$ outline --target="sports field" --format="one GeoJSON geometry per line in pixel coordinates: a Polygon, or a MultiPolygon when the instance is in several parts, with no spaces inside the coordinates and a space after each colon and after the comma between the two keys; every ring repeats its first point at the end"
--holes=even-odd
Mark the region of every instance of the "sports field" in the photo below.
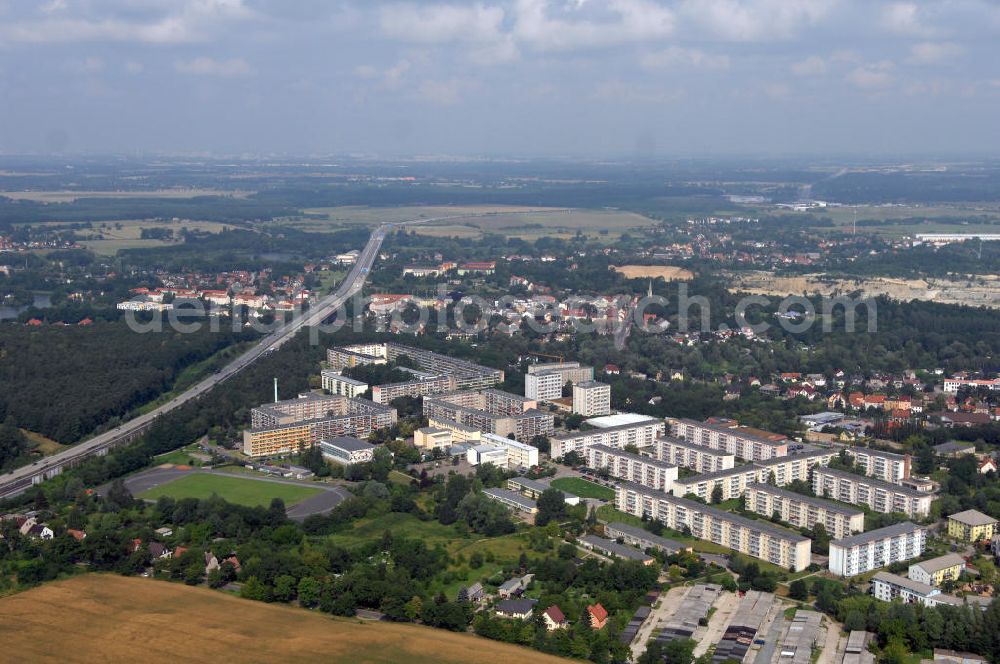
{"type": "Polygon", "coordinates": [[[553,488],[576,495],[583,498],[591,498],[608,501],[613,500],[615,495],[614,490],[600,485],[582,478],[572,477],[564,477],[552,480],[550,484],[553,488]]]}
{"type": "Polygon", "coordinates": [[[201,499],[208,498],[215,494],[229,502],[248,506],[269,505],[273,498],[281,498],[287,506],[291,506],[319,493],[323,489],[253,479],[236,476],[223,476],[204,473],[193,473],[142,492],[136,497],[153,500],[163,496],[179,499],[191,497],[201,499]]]}
{"type": "Polygon", "coordinates": [[[244,663],[307,662],[396,663],[422,664],[494,661],[517,661],[522,664],[555,664],[568,661],[527,649],[462,634],[413,625],[332,618],[322,613],[287,606],[249,601],[218,591],[134,577],[87,574],[0,599],[0,640],[4,661],[77,663],[139,661],[149,664],[187,662],[213,664],[234,659],[244,663]]]}

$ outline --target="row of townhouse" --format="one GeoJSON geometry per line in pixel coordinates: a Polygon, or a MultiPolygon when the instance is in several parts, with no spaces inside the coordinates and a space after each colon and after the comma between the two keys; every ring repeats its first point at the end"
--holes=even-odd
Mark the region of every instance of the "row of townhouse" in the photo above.
{"type": "Polygon", "coordinates": [[[824,467],[815,469],[812,475],[813,492],[818,496],[856,505],[865,505],[874,511],[882,513],[900,512],[912,517],[924,517],[929,516],[933,495],[871,477],[862,476],[844,471],[824,467]]]}
{"type": "Polygon", "coordinates": [[[587,466],[594,469],[606,469],[612,477],[629,481],[666,492],[672,490],[673,482],[678,479],[678,466],[605,445],[590,445],[585,451],[584,456],[587,466]]]}
{"type": "Polygon", "coordinates": [[[687,529],[696,537],[795,571],[801,571],[811,563],[811,541],[799,534],[763,521],[753,520],[693,501],[629,482],[623,482],[616,487],[615,505],[618,510],[639,517],[644,517],[662,522],[666,527],[679,531],[687,529]]]}
{"type": "Polygon", "coordinates": [[[854,460],[855,464],[865,471],[865,475],[888,482],[897,483],[910,477],[911,465],[911,456],[907,454],[898,454],[869,448],[857,447],[847,447],[846,451],[854,460]]]}
{"type": "Polygon", "coordinates": [[[735,422],[723,420],[700,422],[688,419],[666,418],[671,435],[693,444],[724,452],[749,461],[760,461],[785,456],[789,453],[791,441],[784,436],[746,427],[738,426],[735,422]]]}
{"type": "Polygon", "coordinates": [[[818,524],[822,524],[831,537],[839,539],[864,530],[864,511],[829,501],[804,495],[766,484],[755,483],[748,486],[744,495],[746,509],[769,518],[776,514],[785,522],[800,528],[812,529],[818,524]]]}
{"type": "Polygon", "coordinates": [[[926,529],[909,521],[866,532],[860,533],[836,540],[831,541],[829,547],[829,569],[833,574],[845,577],[853,576],[901,562],[919,557],[925,549],[927,534],[926,529]]]}
{"type": "Polygon", "coordinates": [[[716,487],[720,487],[722,492],[722,500],[742,497],[749,485],[757,483],[767,483],[779,486],[784,486],[796,480],[808,481],[813,467],[824,466],[837,454],[832,450],[820,448],[782,457],[778,457],[753,463],[679,479],[674,483],[673,494],[679,496],[693,494],[706,501],[711,500],[716,487]]]}
{"type": "Polygon", "coordinates": [[[581,431],[576,431],[553,436],[550,441],[550,454],[553,459],[559,459],[572,451],[583,456],[589,446],[600,444],[620,450],[629,444],[642,449],[653,445],[657,438],[663,435],[665,426],[663,421],[657,418],[650,417],[626,423],[581,431]]]}
{"type": "Polygon", "coordinates": [[[662,461],[694,470],[699,473],[705,473],[734,468],[735,464],[735,455],[714,450],[693,444],[671,436],[664,436],[657,439],[655,448],[657,458],[662,461]]]}

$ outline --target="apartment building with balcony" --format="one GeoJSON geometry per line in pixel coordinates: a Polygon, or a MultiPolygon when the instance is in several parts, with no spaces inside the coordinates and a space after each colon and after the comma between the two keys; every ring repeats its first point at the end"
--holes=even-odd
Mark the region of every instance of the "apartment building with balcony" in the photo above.
{"type": "Polygon", "coordinates": [[[900,512],[912,517],[924,517],[929,516],[933,495],[871,477],[865,477],[848,472],[824,467],[815,467],[812,474],[813,492],[818,496],[856,505],[865,505],[874,511],[882,513],[900,512]]]}
{"type": "Polygon", "coordinates": [[[846,449],[847,454],[853,458],[855,463],[864,471],[867,476],[893,483],[897,483],[910,477],[911,465],[911,456],[907,454],[898,454],[869,448],[857,447],[850,447],[846,449]]]}
{"type": "Polygon", "coordinates": [[[615,505],[618,510],[639,517],[645,517],[662,522],[666,527],[679,531],[689,530],[693,536],[794,571],[801,571],[811,563],[811,541],[803,536],[765,521],[753,520],[693,501],[629,482],[623,482],[616,487],[615,505]]]}
{"type": "Polygon", "coordinates": [[[583,454],[588,467],[597,470],[604,469],[614,478],[634,482],[655,489],[666,492],[671,490],[673,483],[678,477],[678,466],[605,445],[590,445],[583,454]]]}
{"type": "Polygon", "coordinates": [[[893,525],[831,541],[829,549],[829,568],[832,573],[846,578],[919,557],[925,549],[927,533],[926,529],[911,522],[901,522],[893,525]]]}
{"type": "Polygon", "coordinates": [[[586,448],[592,445],[600,444],[619,449],[631,444],[640,449],[652,446],[657,438],[664,433],[665,423],[658,418],[648,417],[626,423],[587,430],[557,434],[550,439],[550,454],[553,459],[561,458],[570,452],[576,452],[582,456],[586,448]]]}
{"type": "Polygon", "coordinates": [[[693,470],[699,473],[706,473],[733,468],[735,464],[735,455],[692,444],[672,436],[663,436],[656,440],[655,448],[657,458],[662,461],[693,470]]]}
{"type": "Polygon", "coordinates": [[[689,419],[667,418],[671,435],[693,444],[728,453],[749,461],[759,461],[788,455],[791,442],[784,436],[746,427],[739,426],[733,421],[716,420],[701,422],[689,419]]]}
{"type": "Polygon", "coordinates": [[[864,511],[829,501],[800,494],[767,484],[755,483],[747,486],[744,496],[746,509],[768,518],[777,513],[781,520],[800,528],[812,529],[818,524],[822,524],[831,537],[837,539],[845,537],[864,530],[864,511]]]}

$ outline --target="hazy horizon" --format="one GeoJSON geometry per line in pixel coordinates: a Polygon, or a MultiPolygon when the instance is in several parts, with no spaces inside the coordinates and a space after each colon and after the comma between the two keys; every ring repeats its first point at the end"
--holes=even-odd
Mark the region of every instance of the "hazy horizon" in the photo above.
{"type": "Polygon", "coordinates": [[[102,1],[74,3],[58,0],[33,5],[0,2],[0,154],[343,155],[660,160],[691,158],[864,157],[955,158],[990,155],[1000,149],[1000,7],[985,0],[911,2],[840,0],[491,0],[472,2],[306,2],[290,4],[270,0],[102,1]]]}

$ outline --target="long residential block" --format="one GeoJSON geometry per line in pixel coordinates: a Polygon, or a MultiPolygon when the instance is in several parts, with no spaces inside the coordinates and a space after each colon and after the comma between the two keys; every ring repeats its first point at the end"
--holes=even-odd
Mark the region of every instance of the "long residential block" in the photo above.
{"type": "Polygon", "coordinates": [[[670,491],[674,482],[678,477],[678,466],[605,445],[589,445],[584,454],[588,467],[595,469],[606,469],[612,477],[633,482],[662,491],[670,491]]]}
{"type": "Polygon", "coordinates": [[[416,397],[458,390],[487,388],[504,380],[504,371],[427,350],[391,342],[362,344],[331,348],[327,350],[327,362],[332,370],[337,371],[360,365],[390,363],[405,357],[418,367],[423,375],[416,380],[372,386],[372,397],[375,402],[386,404],[394,399],[407,396],[416,397]]]}
{"type": "Polygon", "coordinates": [[[363,399],[353,399],[338,395],[309,395],[265,405],[251,410],[251,428],[243,431],[243,453],[256,457],[290,453],[319,444],[320,440],[345,436],[365,439],[374,430],[391,426],[398,420],[395,409],[363,399]]]}
{"type": "Polygon", "coordinates": [[[722,500],[742,497],[751,483],[769,483],[779,486],[784,486],[796,480],[809,481],[811,468],[826,465],[836,454],[828,449],[816,449],[706,473],[679,479],[674,483],[673,494],[679,496],[693,494],[706,501],[711,499],[717,486],[722,490],[722,500]]]}
{"type": "Polygon", "coordinates": [[[657,437],[664,433],[664,421],[651,417],[623,424],[561,434],[552,437],[550,441],[550,454],[553,459],[561,458],[570,452],[575,452],[583,456],[585,449],[592,445],[600,444],[619,449],[631,444],[638,448],[652,446],[657,437]]]}
{"type": "Polygon", "coordinates": [[[823,467],[819,467],[813,470],[813,490],[816,495],[856,505],[865,505],[874,511],[882,513],[901,512],[911,517],[923,517],[929,515],[933,496],[929,494],[874,478],[857,475],[849,472],[823,467]]]}
{"type": "Polygon", "coordinates": [[[481,431],[506,437],[513,434],[516,440],[526,442],[537,436],[548,436],[554,431],[554,415],[537,410],[537,402],[518,395],[491,389],[447,393],[423,398],[423,412],[429,419],[454,421],[481,431]]]}
{"type": "Polygon", "coordinates": [[[694,536],[795,571],[801,571],[811,563],[811,541],[799,534],[763,521],[753,520],[693,501],[628,482],[622,482],[616,489],[616,508],[623,512],[660,521],[669,528],[680,531],[688,529],[694,536]]]}
{"type": "Polygon", "coordinates": [[[656,439],[656,450],[657,458],[662,461],[691,469],[699,473],[706,473],[733,468],[735,464],[735,455],[699,446],[671,436],[664,436],[656,439]]]}
{"type": "Polygon", "coordinates": [[[854,460],[856,464],[862,468],[867,476],[893,483],[897,483],[910,477],[911,465],[911,456],[861,447],[850,447],[845,450],[854,460]]]}
{"type": "Polygon", "coordinates": [[[864,530],[864,514],[861,510],[848,507],[829,501],[804,495],[766,484],[755,483],[747,486],[744,496],[746,509],[766,517],[778,514],[781,520],[800,528],[814,528],[816,524],[822,524],[831,537],[839,539],[864,530]]]}
{"type": "Polygon", "coordinates": [[[853,576],[918,557],[923,553],[926,543],[926,529],[911,522],[902,522],[886,527],[831,541],[829,548],[829,570],[834,574],[846,577],[853,576]]]}
{"type": "Polygon", "coordinates": [[[738,426],[735,422],[715,421],[700,422],[688,419],[668,418],[671,435],[685,440],[693,444],[728,453],[749,461],[759,461],[787,455],[789,451],[790,440],[783,436],[746,427],[738,426]]]}

